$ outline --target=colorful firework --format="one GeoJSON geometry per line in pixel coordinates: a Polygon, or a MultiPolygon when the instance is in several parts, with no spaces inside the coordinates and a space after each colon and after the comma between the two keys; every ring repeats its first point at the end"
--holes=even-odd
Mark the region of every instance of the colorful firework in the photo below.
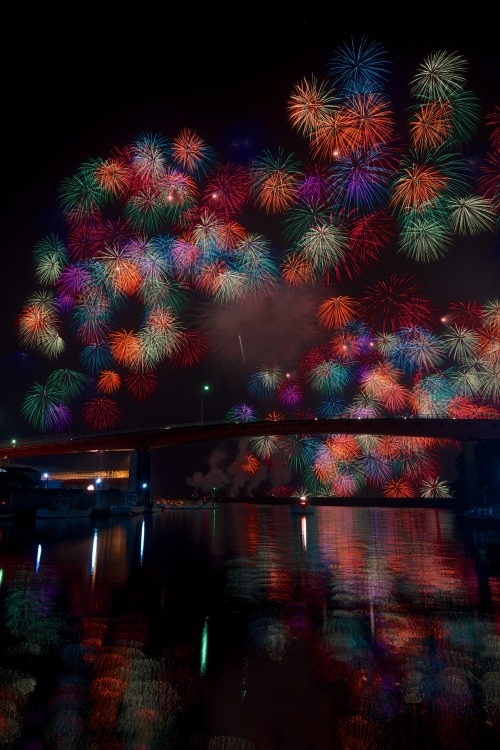
{"type": "MultiPolygon", "coordinates": [[[[90,429],[109,429],[119,422],[122,409],[110,396],[134,398],[139,403],[163,390],[160,366],[192,368],[216,350],[216,336],[185,324],[198,305],[218,306],[229,316],[246,308],[245,322],[253,326],[256,311],[285,288],[293,300],[288,306],[293,354],[281,360],[275,340],[267,363],[244,378],[252,399],[265,403],[268,421],[316,417],[358,419],[407,414],[475,418],[486,415],[497,418],[500,395],[500,302],[451,301],[443,318],[410,274],[398,274],[370,283],[360,297],[352,292],[351,280],[394,252],[414,264],[437,263],[454,249],[453,240],[498,232],[500,215],[499,112],[497,105],[483,121],[489,134],[486,153],[465,154],[481,125],[479,101],[467,87],[467,61],[457,52],[440,51],[425,58],[410,82],[406,133],[399,125],[388,85],[390,66],[383,46],[364,37],[339,45],[330,61],[327,79],[303,78],[294,88],[286,104],[288,125],[305,142],[306,159],[276,147],[243,160],[220,158],[197,132],[185,127],[172,139],[147,131],[104,158],[88,159],[60,184],[58,231],[48,233],[33,249],[34,277],[40,288],[25,302],[17,321],[22,345],[51,361],[74,354],[69,337],[77,343],[79,367],[58,367],[26,394],[21,413],[34,429],[47,432],[67,430],[76,411],[90,429]],[[311,287],[315,304],[305,313],[295,309],[293,293],[307,294],[311,287]],[[254,211],[272,224],[273,241],[253,229],[254,211]],[[304,343],[303,330],[314,332],[315,341],[304,343]]],[[[369,436],[318,438],[302,436],[253,438],[241,468],[253,475],[262,463],[283,457],[306,489],[349,497],[371,485],[390,497],[443,492],[433,444],[369,436]]],[[[242,403],[225,412],[229,421],[255,421],[258,408],[242,403]]],[[[240,339],[243,367],[249,366],[240,339]]]]}

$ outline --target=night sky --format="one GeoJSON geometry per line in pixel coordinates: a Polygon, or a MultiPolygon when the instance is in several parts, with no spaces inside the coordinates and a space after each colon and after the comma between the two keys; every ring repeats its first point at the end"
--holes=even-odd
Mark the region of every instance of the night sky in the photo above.
{"type": "MultiPolygon", "coordinates": [[[[57,366],[21,347],[16,318],[36,288],[32,251],[39,239],[59,226],[57,195],[61,181],[72,175],[84,161],[106,156],[146,132],[172,139],[183,127],[194,130],[225,160],[247,160],[266,149],[284,148],[306,163],[307,143],[290,127],[285,106],[295,85],[305,78],[325,79],[332,54],[341,44],[364,37],[383,46],[390,62],[389,90],[398,121],[404,124],[409,103],[408,82],[426,56],[440,50],[460,53],[468,60],[467,87],[478,96],[483,116],[499,104],[499,56],[488,19],[416,19],[411,23],[393,15],[356,18],[331,14],[282,23],[244,18],[233,24],[219,14],[207,14],[194,21],[135,10],[129,18],[104,19],[94,15],[70,21],[43,16],[31,17],[28,30],[21,16],[15,24],[16,54],[2,50],[3,152],[4,194],[0,208],[2,227],[2,320],[0,425],[3,439],[37,434],[21,415],[21,403],[27,388],[57,366]]],[[[299,292],[283,288],[275,297],[243,306],[222,307],[202,302],[188,313],[191,324],[211,334],[211,351],[197,368],[163,369],[158,392],[144,404],[125,398],[120,427],[128,427],[199,421],[202,383],[212,385],[203,403],[205,420],[222,420],[233,405],[251,401],[245,386],[246,377],[272,355],[285,370],[292,369],[303,350],[329,338],[309,321],[325,292],[312,287],[299,292]]],[[[358,296],[370,284],[393,273],[409,273],[418,281],[423,295],[434,301],[443,316],[450,302],[476,300],[479,304],[498,297],[499,259],[498,238],[492,233],[455,241],[443,261],[418,264],[401,255],[395,245],[384,250],[379,261],[356,278],[334,285],[335,293],[358,296]]],[[[214,483],[244,486],[249,477],[227,477],[231,447],[207,446],[169,453],[167,460],[179,466],[176,477],[163,478],[156,492],[205,489],[214,483]]],[[[252,231],[264,234],[280,253],[285,250],[279,218],[253,212],[244,224],[252,231]]],[[[57,362],[58,367],[77,367],[79,348],[71,344],[57,362]]],[[[483,125],[471,146],[471,158],[485,150],[486,132],[483,125]]],[[[72,428],[78,434],[87,430],[81,419],[72,428]]]]}

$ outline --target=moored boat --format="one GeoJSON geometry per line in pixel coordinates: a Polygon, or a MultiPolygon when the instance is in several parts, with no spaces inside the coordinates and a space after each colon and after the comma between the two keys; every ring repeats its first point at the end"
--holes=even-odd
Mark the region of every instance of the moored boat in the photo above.
{"type": "Polygon", "coordinates": [[[13,520],[15,517],[15,512],[12,506],[12,500],[2,499],[0,502],[0,521],[13,520]]]}
{"type": "Polygon", "coordinates": [[[188,510],[199,509],[212,509],[221,506],[212,501],[205,501],[202,499],[184,500],[186,499],[178,499],[174,500],[162,500],[155,504],[160,510],[173,509],[188,510]]]}
{"type": "Polygon", "coordinates": [[[114,516],[119,515],[138,515],[143,513],[145,508],[144,504],[134,503],[123,503],[121,504],[114,504],[109,507],[109,514],[114,516]]]}
{"type": "Polygon", "coordinates": [[[63,499],[56,503],[51,508],[39,507],[36,510],[36,520],[66,519],[90,517],[93,509],[93,507],[82,508],[72,507],[69,501],[63,499]]]}
{"type": "Polygon", "coordinates": [[[116,504],[109,506],[109,514],[113,516],[126,516],[131,515],[131,505],[128,503],[123,503],[121,504],[116,504]]]}

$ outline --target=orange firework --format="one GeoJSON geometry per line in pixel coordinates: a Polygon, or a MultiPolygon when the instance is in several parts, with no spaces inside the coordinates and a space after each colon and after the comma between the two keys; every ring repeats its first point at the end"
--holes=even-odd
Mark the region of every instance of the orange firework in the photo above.
{"type": "Polygon", "coordinates": [[[409,402],[409,389],[401,383],[387,383],[382,386],[378,395],[378,399],[386,409],[388,412],[397,413],[405,410],[409,402]]]}
{"type": "Polygon", "coordinates": [[[223,275],[227,269],[227,264],[220,260],[219,261],[212,263],[206,265],[198,275],[196,281],[197,287],[201,292],[207,296],[213,296],[218,293],[223,275]]]}
{"type": "Polygon", "coordinates": [[[246,473],[252,475],[256,473],[260,465],[260,461],[255,455],[250,453],[245,453],[245,461],[240,464],[240,468],[246,473]]]}
{"type": "Polygon", "coordinates": [[[353,435],[342,434],[328,437],[324,444],[324,446],[329,455],[332,460],[339,461],[339,460],[346,461],[351,460],[360,455],[361,451],[360,446],[355,436],[353,435]]]}
{"type": "Polygon", "coordinates": [[[392,205],[399,205],[401,209],[417,209],[431,202],[438,197],[440,193],[447,185],[447,179],[435,167],[417,164],[413,164],[404,170],[404,173],[397,179],[394,187],[393,196],[391,201],[392,205]]]}
{"type": "Polygon", "coordinates": [[[177,137],[174,138],[172,144],[172,156],[181,168],[192,174],[199,172],[204,173],[212,161],[212,152],[203,139],[194,131],[188,128],[183,128],[177,137]]]}
{"type": "Polygon", "coordinates": [[[57,321],[57,317],[54,311],[42,305],[36,304],[30,304],[25,307],[19,317],[19,328],[21,340],[25,345],[32,346],[36,344],[40,339],[52,329],[57,321]]]}
{"type": "Polygon", "coordinates": [[[346,108],[348,115],[349,127],[359,134],[360,146],[366,150],[378,145],[387,143],[393,136],[394,129],[393,114],[387,100],[379,94],[371,92],[356,93],[348,102],[346,108]]]}
{"type": "Polygon", "coordinates": [[[222,247],[228,250],[234,250],[238,244],[244,241],[247,236],[247,230],[242,225],[235,221],[229,220],[224,222],[220,225],[219,234],[222,247]]]}
{"type": "Polygon", "coordinates": [[[99,162],[94,171],[94,177],[99,187],[114,197],[118,197],[124,195],[130,184],[132,174],[129,166],[123,158],[117,157],[112,157],[99,162]]]}
{"type": "Polygon", "coordinates": [[[413,145],[416,149],[425,150],[436,148],[444,142],[450,135],[452,128],[452,109],[448,101],[435,101],[426,104],[422,104],[416,112],[411,121],[409,127],[413,145]]]}
{"type": "Polygon", "coordinates": [[[179,170],[167,167],[159,183],[162,198],[166,205],[172,208],[182,209],[186,205],[191,205],[198,197],[199,190],[197,184],[190,176],[183,173],[179,170]]]}
{"type": "Polygon", "coordinates": [[[314,157],[323,159],[328,162],[332,162],[347,155],[351,151],[357,151],[362,146],[362,136],[359,130],[353,126],[352,112],[344,107],[340,107],[332,113],[322,118],[314,129],[311,135],[311,150],[314,157]]]}
{"type": "Polygon", "coordinates": [[[383,492],[384,496],[394,499],[408,497],[414,497],[416,494],[411,482],[402,476],[401,478],[391,480],[384,485],[383,492]]]}
{"type": "Polygon", "coordinates": [[[251,193],[256,205],[269,213],[282,213],[291,207],[296,200],[299,183],[298,172],[298,165],[290,156],[286,158],[280,148],[276,158],[269,152],[265,152],[263,156],[254,163],[252,167],[251,193]]]}
{"type": "Polygon", "coordinates": [[[315,281],[315,275],[311,266],[303,256],[302,254],[296,252],[292,252],[282,261],[282,275],[285,281],[290,287],[299,288],[311,284],[315,281]]]}
{"type": "Polygon", "coordinates": [[[272,411],[265,416],[265,420],[270,421],[281,421],[285,419],[285,416],[280,412],[276,411],[272,411]]]}
{"type": "Polygon", "coordinates": [[[335,104],[336,100],[333,89],[324,82],[318,83],[313,75],[310,82],[305,78],[295,86],[287,105],[288,118],[293,128],[305,136],[309,136],[321,120],[331,112],[335,104]]]}
{"type": "Polygon", "coordinates": [[[97,383],[97,389],[105,394],[109,394],[119,389],[121,382],[121,378],[119,374],[113,371],[107,370],[103,370],[99,375],[97,383]]]}
{"type": "Polygon", "coordinates": [[[142,349],[138,336],[135,332],[123,329],[109,334],[108,338],[112,354],[118,364],[128,367],[133,367],[138,365],[142,359],[142,349]]]}
{"type": "Polygon", "coordinates": [[[358,303],[355,299],[345,295],[333,297],[323,301],[319,307],[317,313],[317,318],[320,325],[328,329],[341,328],[354,320],[358,303]]]}
{"type": "Polygon", "coordinates": [[[132,296],[139,288],[142,281],[138,264],[128,256],[122,248],[116,247],[106,247],[96,256],[104,268],[108,279],[117,292],[122,293],[128,296],[132,296]]]}

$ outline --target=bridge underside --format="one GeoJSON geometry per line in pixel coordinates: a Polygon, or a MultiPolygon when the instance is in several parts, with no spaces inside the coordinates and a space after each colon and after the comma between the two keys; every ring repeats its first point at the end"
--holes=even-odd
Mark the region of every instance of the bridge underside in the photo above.
{"type": "Polygon", "coordinates": [[[477,471],[473,441],[482,440],[500,440],[500,419],[444,419],[424,417],[405,418],[335,419],[307,419],[236,423],[209,423],[128,430],[81,435],[39,437],[11,443],[0,443],[0,458],[7,461],[32,456],[47,456],[74,453],[84,453],[98,450],[131,452],[129,480],[129,491],[144,499],[148,498],[150,493],[150,451],[157,448],[165,448],[183,444],[268,435],[332,435],[353,434],[406,436],[417,438],[430,438],[464,444],[464,454],[469,496],[475,497],[478,485],[477,471]]]}

